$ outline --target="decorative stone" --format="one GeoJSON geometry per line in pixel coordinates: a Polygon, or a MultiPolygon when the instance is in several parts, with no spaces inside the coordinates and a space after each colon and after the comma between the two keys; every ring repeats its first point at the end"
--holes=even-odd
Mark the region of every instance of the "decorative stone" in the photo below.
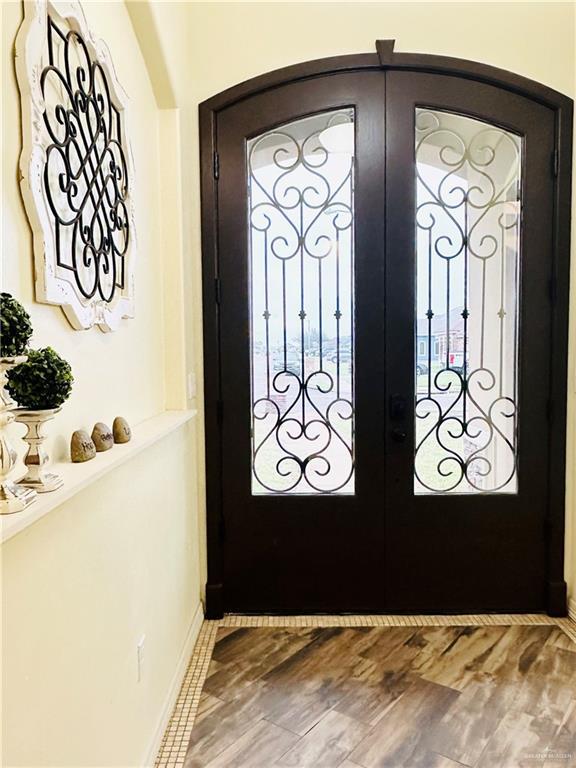
{"type": "Polygon", "coordinates": [[[93,459],[96,454],[95,444],[85,430],[76,430],[73,434],[71,440],[71,456],[72,462],[78,463],[87,461],[93,459]]]}
{"type": "Polygon", "coordinates": [[[122,417],[115,417],[113,424],[113,435],[115,443],[128,443],[131,439],[131,429],[127,421],[122,417]]]}
{"type": "Polygon", "coordinates": [[[92,433],[92,440],[95,446],[97,452],[101,452],[106,451],[112,448],[114,443],[114,437],[109,427],[105,423],[99,422],[95,424],[92,433]]]}

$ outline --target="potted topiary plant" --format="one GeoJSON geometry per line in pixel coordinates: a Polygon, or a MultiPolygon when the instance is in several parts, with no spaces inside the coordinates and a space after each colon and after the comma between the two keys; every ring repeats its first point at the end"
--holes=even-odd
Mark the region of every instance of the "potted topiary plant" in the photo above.
{"type": "Polygon", "coordinates": [[[10,370],[26,360],[25,352],[32,333],[32,327],[29,315],[21,304],[8,293],[2,292],[0,296],[0,514],[8,514],[22,510],[36,498],[34,490],[14,484],[11,478],[16,465],[17,456],[10,444],[6,426],[14,420],[13,410],[15,405],[6,388],[7,375],[10,370]]]}
{"type": "Polygon", "coordinates": [[[70,365],[50,347],[29,351],[27,360],[7,372],[7,388],[9,393],[21,407],[16,410],[16,421],[25,424],[28,430],[24,439],[29,446],[25,461],[28,472],[19,483],[40,492],[52,491],[61,486],[62,480],[56,475],[45,471],[49,458],[43,447],[45,436],[42,431],[44,424],[55,417],[70,394],[72,389],[73,377],[70,365]]]}
{"type": "Polygon", "coordinates": [[[15,358],[24,354],[33,331],[29,315],[22,305],[8,293],[2,292],[0,296],[0,358],[15,358]]]}

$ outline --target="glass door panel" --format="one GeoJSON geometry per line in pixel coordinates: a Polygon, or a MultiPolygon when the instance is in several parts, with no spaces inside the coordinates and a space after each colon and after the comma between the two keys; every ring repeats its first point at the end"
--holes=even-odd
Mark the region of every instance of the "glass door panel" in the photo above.
{"type": "Polygon", "coordinates": [[[422,107],[416,108],[416,213],[415,444],[414,493],[517,493],[517,475],[519,266],[521,203],[521,138],[507,130],[458,114],[422,107]]]}
{"type": "Polygon", "coordinates": [[[326,112],[286,124],[247,141],[249,226],[252,438],[252,494],[350,494],[354,492],[354,315],[353,212],[354,112],[350,109],[326,112]]]}

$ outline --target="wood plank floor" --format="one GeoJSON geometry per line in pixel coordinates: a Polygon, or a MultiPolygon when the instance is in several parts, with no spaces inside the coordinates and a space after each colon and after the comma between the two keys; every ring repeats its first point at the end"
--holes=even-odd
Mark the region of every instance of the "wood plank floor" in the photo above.
{"type": "Polygon", "coordinates": [[[431,627],[282,627],[248,628],[220,627],[185,760],[185,768],[459,768],[547,768],[576,766],[576,646],[557,626],[499,626],[431,627]]]}

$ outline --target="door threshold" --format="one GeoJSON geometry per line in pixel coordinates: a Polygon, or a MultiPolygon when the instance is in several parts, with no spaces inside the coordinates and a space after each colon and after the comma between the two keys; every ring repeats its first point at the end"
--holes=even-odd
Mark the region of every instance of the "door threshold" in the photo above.
{"type": "Polygon", "coordinates": [[[268,611],[224,611],[222,617],[303,618],[315,618],[322,617],[338,619],[354,618],[394,618],[398,619],[451,618],[459,617],[463,618],[515,616],[524,617],[537,617],[552,618],[544,609],[540,610],[504,609],[478,609],[463,611],[437,611],[433,612],[416,610],[400,611],[385,611],[377,612],[368,610],[336,611],[300,611],[292,610],[278,611],[274,610],[268,611]]]}
{"type": "Polygon", "coordinates": [[[500,613],[412,614],[273,614],[227,613],[219,620],[220,626],[231,627],[273,627],[340,626],[345,627],[372,626],[447,626],[462,625],[466,626],[525,625],[552,625],[565,622],[575,625],[570,619],[556,618],[544,613],[500,613]]]}

